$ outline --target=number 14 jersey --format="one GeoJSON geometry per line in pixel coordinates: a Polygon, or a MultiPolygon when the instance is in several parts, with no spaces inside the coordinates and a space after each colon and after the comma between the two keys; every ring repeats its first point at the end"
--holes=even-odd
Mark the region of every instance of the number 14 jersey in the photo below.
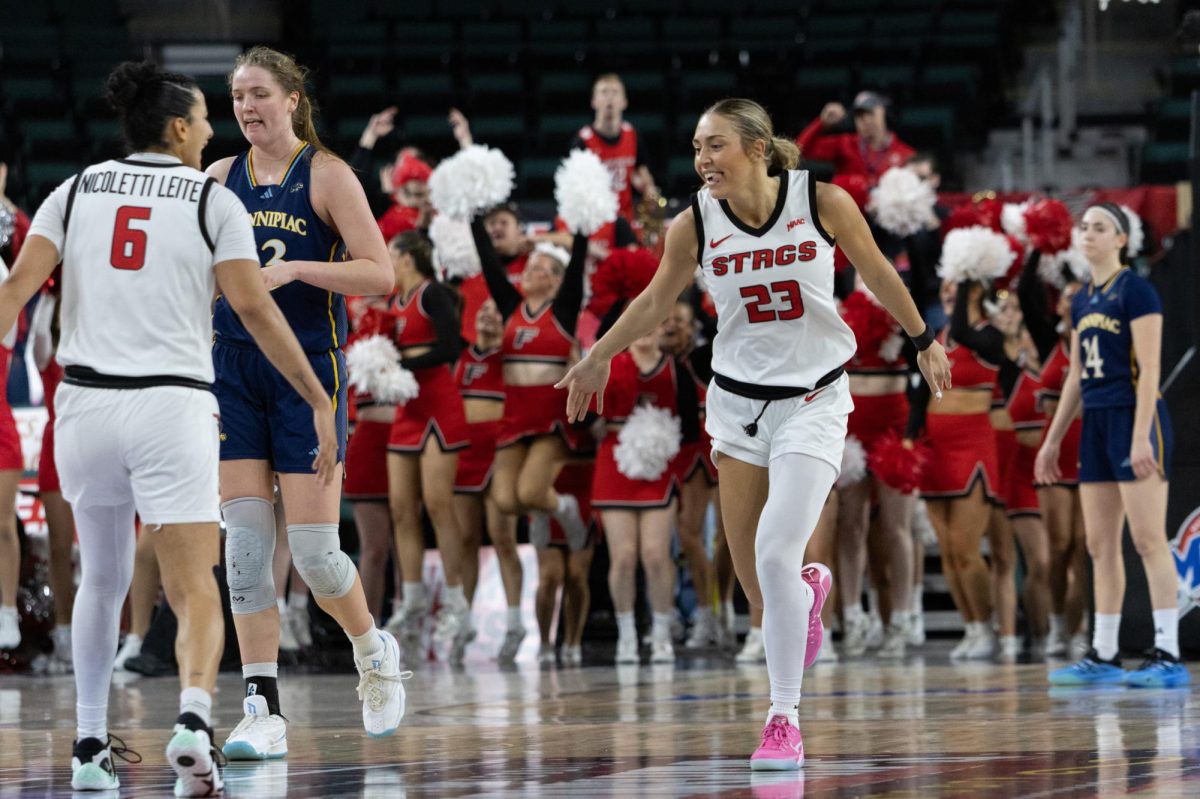
{"type": "Polygon", "coordinates": [[[1072,297],[1072,322],[1080,343],[1081,371],[1081,392],[1084,408],[1119,407],[1135,407],[1138,367],[1129,324],[1147,314],[1162,314],[1161,301],[1151,284],[1125,266],[1101,286],[1089,283],[1072,297]]]}
{"type": "Polygon", "coordinates": [[[820,378],[848,361],[857,350],[854,335],[838,314],[834,290],[834,242],[821,226],[816,206],[816,183],[807,170],[782,171],[777,202],[769,219],[757,229],[737,218],[726,201],[713,198],[706,187],[693,196],[692,205],[699,245],[697,256],[717,311],[718,332],[713,347],[713,371],[734,380],[764,386],[799,388],[814,386],[820,378]]]}

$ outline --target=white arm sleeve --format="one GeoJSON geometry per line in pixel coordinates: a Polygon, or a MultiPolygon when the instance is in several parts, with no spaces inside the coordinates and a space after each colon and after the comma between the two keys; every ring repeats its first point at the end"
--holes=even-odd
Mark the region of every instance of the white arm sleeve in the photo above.
{"type": "Polygon", "coordinates": [[[214,266],[224,261],[240,259],[259,261],[258,249],[249,215],[245,207],[233,192],[221,185],[213,185],[206,210],[205,224],[214,245],[212,261],[214,266]]]}
{"type": "Polygon", "coordinates": [[[64,222],[68,197],[76,176],[72,176],[65,181],[51,193],[38,209],[31,224],[28,235],[39,235],[49,240],[57,248],[60,259],[63,253],[65,236],[64,222]]]}

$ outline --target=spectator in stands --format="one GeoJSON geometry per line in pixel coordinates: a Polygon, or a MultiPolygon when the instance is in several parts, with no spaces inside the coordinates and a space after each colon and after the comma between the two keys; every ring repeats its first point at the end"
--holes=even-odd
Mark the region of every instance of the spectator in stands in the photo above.
{"type": "Polygon", "coordinates": [[[853,101],[853,114],[855,133],[835,133],[831,132],[845,119],[846,111],[842,103],[832,102],[826,104],[819,117],[801,132],[796,140],[805,161],[831,161],[837,174],[860,174],[867,178],[869,185],[874,186],[887,169],[904,164],[914,153],[914,149],[902,141],[889,129],[887,114],[890,102],[887,97],[872,91],[860,91],[853,101]]]}
{"type": "Polygon", "coordinates": [[[643,196],[658,196],[658,189],[648,167],[639,160],[636,130],[622,117],[628,105],[624,84],[616,73],[607,73],[599,76],[594,83],[591,104],[595,114],[593,122],[581,128],[569,149],[588,149],[595,153],[612,173],[613,187],[619,198],[619,215],[633,225],[635,221],[632,191],[636,189],[643,196]]]}
{"type": "Polygon", "coordinates": [[[385,241],[389,241],[397,235],[411,229],[424,229],[428,227],[432,209],[426,184],[432,169],[428,157],[417,148],[404,147],[397,151],[393,161],[379,169],[377,182],[366,177],[373,169],[372,161],[376,143],[394,130],[397,110],[393,105],[371,116],[359,139],[358,146],[350,160],[350,165],[359,176],[373,213],[377,217],[385,241]]]}

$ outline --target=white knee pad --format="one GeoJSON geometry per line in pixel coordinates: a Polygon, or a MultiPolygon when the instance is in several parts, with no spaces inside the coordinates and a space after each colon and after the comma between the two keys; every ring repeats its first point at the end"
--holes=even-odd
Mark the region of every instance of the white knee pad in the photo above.
{"type": "Polygon", "coordinates": [[[300,575],[316,596],[328,598],[339,598],[347,594],[353,586],[357,573],[351,559],[341,550],[337,524],[288,525],[288,537],[294,563],[300,575]]]}
{"type": "Polygon", "coordinates": [[[226,527],[225,545],[227,580],[230,591],[232,612],[236,614],[249,614],[275,607],[276,597],[272,568],[276,534],[274,507],[270,502],[256,497],[249,497],[232,500],[221,505],[226,527]]]}

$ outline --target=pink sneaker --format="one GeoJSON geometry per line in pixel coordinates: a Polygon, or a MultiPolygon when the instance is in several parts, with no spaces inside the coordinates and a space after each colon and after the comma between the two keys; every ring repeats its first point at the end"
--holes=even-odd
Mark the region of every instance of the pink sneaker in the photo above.
{"type": "Polygon", "coordinates": [[[751,770],[769,770],[774,771],[795,770],[800,768],[804,758],[802,735],[783,715],[777,715],[772,717],[763,730],[760,745],[750,759],[751,770]]]}
{"type": "Polygon", "coordinates": [[[830,570],[822,563],[813,563],[803,567],[801,574],[802,578],[813,590],[814,600],[809,616],[804,668],[809,668],[816,662],[823,640],[824,631],[821,619],[822,608],[831,591],[832,577],[830,570]]]}

